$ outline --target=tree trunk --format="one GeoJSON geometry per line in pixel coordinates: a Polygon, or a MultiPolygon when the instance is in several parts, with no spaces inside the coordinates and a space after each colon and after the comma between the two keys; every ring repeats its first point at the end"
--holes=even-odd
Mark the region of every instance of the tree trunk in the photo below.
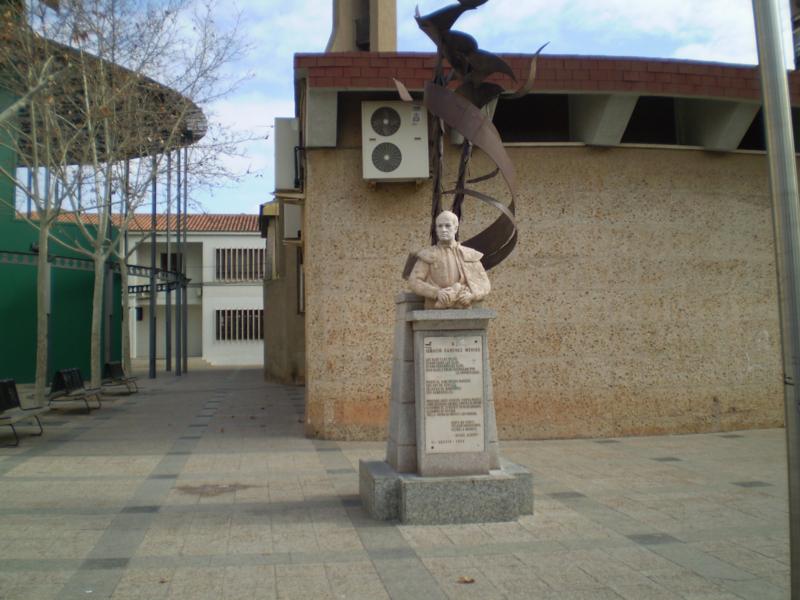
{"type": "Polygon", "coordinates": [[[105,259],[102,250],[96,250],[94,256],[94,281],[92,305],[91,348],[90,387],[100,387],[102,378],[101,341],[101,330],[104,312],[104,307],[105,259]]]}
{"type": "Polygon", "coordinates": [[[51,286],[50,267],[48,260],[48,246],[49,224],[48,219],[43,217],[40,221],[39,238],[39,250],[37,268],[37,334],[35,384],[35,401],[38,406],[44,406],[46,402],[49,346],[49,322],[51,286]]]}

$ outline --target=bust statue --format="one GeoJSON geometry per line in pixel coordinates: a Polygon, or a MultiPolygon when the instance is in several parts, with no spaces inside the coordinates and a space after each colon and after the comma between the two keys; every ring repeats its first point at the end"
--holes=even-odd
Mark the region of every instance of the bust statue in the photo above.
{"type": "Polygon", "coordinates": [[[462,245],[455,240],[459,225],[457,216],[449,211],[442,211],[435,220],[437,240],[437,244],[419,251],[416,255],[416,262],[408,279],[409,288],[415,293],[425,298],[425,308],[443,309],[456,308],[469,308],[472,304],[485,298],[491,289],[488,277],[480,261],[482,253],[462,245]]]}

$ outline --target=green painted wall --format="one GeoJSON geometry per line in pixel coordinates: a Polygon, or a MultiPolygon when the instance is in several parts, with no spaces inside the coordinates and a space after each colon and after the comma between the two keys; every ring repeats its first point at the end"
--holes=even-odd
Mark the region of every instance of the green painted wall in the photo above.
{"type": "MultiPolygon", "coordinates": [[[[0,264],[0,327],[0,378],[12,377],[19,382],[33,382],[35,374],[35,352],[36,318],[35,304],[36,292],[36,268],[28,265],[8,265],[0,264]]],[[[4,239],[6,234],[0,226],[0,239],[4,239]]]]}
{"type": "Polygon", "coordinates": [[[90,343],[93,272],[62,269],[52,269],[51,328],[50,373],[62,368],[78,367],[86,380],[90,372],[90,343]]]}
{"type": "MultiPolygon", "coordinates": [[[[51,271],[51,302],[49,379],[56,370],[69,367],[79,367],[87,380],[90,372],[90,344],[93,271],[52,266],[51,271]]],[[[33,382],[35,373],[36,319],[36,264],[14,264],[0,263],[0,356],[0,378],[12,377],[21,383],[33,382]]],[[[36,231],[24,222],[12,220],[0,220],[0,251],[26,252],[37,237],[36,231]]],[[[119,274],[112,274],[111,343],[110,360],[121,360],[121,287],[119,274]]],[[[50,254],[67,257],[83,258],[76,253],[62,250],[51,241],[50,254]]],[[[59,224],[59,235],[66,229],[69,236],[79,233],[74,225],[59,224]]],[[[106,353],[101,350],[101,358],[106,353]]]]}

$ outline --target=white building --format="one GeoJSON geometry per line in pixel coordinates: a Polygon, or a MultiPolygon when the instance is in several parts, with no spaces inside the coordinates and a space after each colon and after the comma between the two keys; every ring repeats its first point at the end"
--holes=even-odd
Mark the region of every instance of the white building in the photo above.
{"type": "MultiPolygon", "coordinates": [[[[190,214],[188,218],[186,257],[186,274],[190,281],[188,289],[188,356],[201,358],[212,365],[233,365],[242,366],[263,364],[263,285],[266,261],[266,245],[259,232],[258,217],[254,215],[190,214]]],[[[131,336],[131,353],[133,358],[147,358],[149,351],[149,293],[141,292],[131,295],[131,312],[129,320],[131,336]]],[[[156,317],[157,335],[156,358],[164,358],[166,347],[166,292],[158,292],[156,317]]],[[[165,215],[157,215],[156,267],[167,270],[167,220],[165,215]]],[[[149,267],[151,258],[151,245],[148,238],[139,247],[128,263],[149,267]]],[[[130,229],[130,240],[135,240],[137,236],[150,231],[150,215],[138,215],[130,229]]],[[[180,258],[175,240],[175,220],[173,215],[170,219],[170,267],[175,270],[180,258]]],[[[171,298],[173,307],[172,326],[172,353],[174,357],[176,319],[174,315],[175,295],[173,291],[171,298]]],[[[131,278],[130,285],[146,285],[150,282],[144,278],[131,278]]]]}

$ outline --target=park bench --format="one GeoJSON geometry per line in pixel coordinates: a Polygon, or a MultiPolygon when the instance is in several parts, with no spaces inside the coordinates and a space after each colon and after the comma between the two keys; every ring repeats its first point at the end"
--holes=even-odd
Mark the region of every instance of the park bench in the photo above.
{"type": "Polygon", "coordinates": [[[2,379],[0,382],[0,425],[6,426],[10,427],[15,439],[14,444],[8,444],[9,447],[14,447],[19,445],[20,439],[15,424],[21,421],[31,420],[37,424],[40,432],[32,434],[40,437],[43,432],[43,428],[38,416],[45,413],[50,409],[46,407],[22,408],[14,379],[2,379]]]}
{"type": "Polygon", "coordinates": [[[121,386],[125,386],[129,393],[138,392],[137,377],[133,376],[127,376],[121,362],[108,362],[105,366],[105,378],[102,384],[107,387],[121,386]]]}
{"type": "Polygon", "coordinates": [[[58,370],[54,376],[51,386],[51,390],[48,398],[50,407],[55,403],[82,401],[86,405],[87,412],[91,412],[92,408],[101,408],[100,398],[101,388],[87,388],[84,383],[80,370],[76,368],[58,370]],[[97,406],[91,406],[88,399],[94,397],[97,406]]]}

